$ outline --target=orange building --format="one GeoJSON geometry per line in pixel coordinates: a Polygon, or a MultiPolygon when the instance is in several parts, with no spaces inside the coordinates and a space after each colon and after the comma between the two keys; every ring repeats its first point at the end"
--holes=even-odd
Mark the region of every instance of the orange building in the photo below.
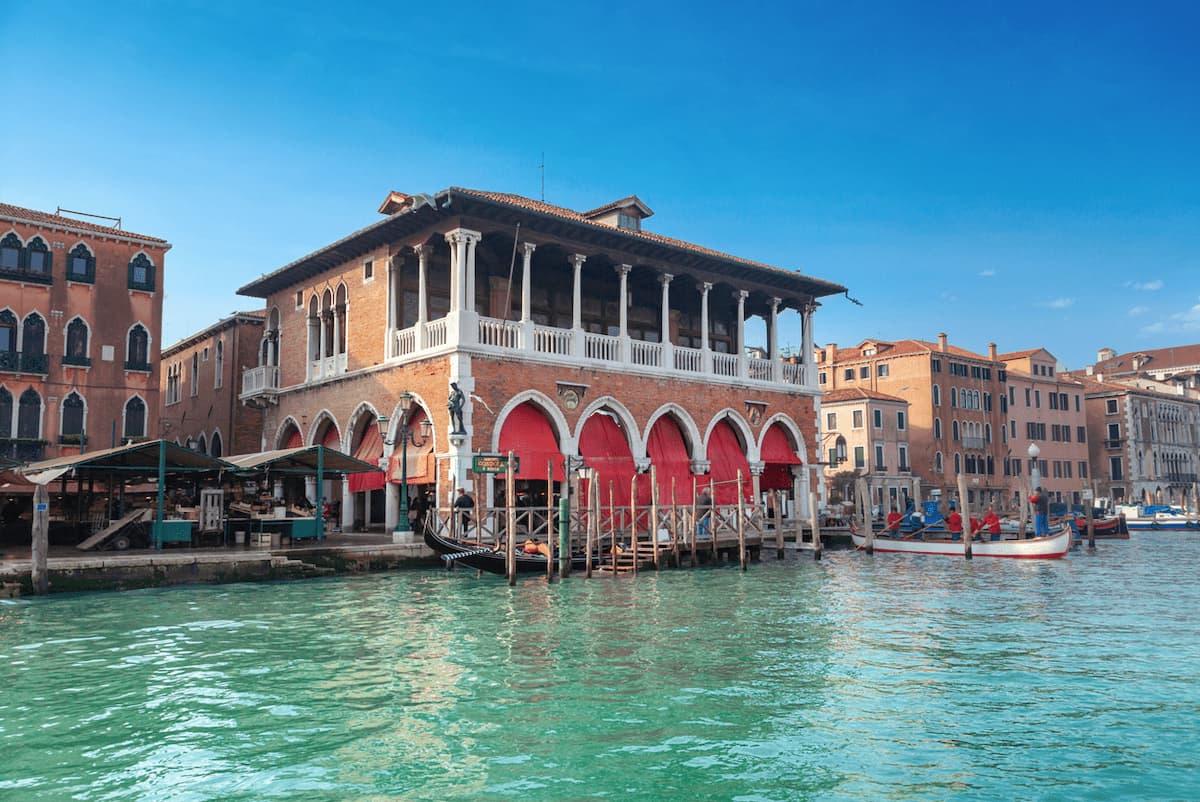
{"type": "MultiPolygon", "coordinates": [[[[399,523],[398,483],[433,489],[444,505],[458,486],[471,486],[474,455],[514,451],[520,460],[518,479],[530,494],[583,465],[593,469],[605,495],[649,497],[649,465],[654,464],[663,498],[691,501],[693,481],[719,481],[718,503],[732,499],[739,470],[750,488],[782,490],[806,503],[815,451],[818,389],[811,363],[786,363],[779,354],[780,317],[792,314],[802,330],[806,354],[812,354],[812,320],[817,298],[845,290],[839,285],[653,233],[644,227],[652,211],[634,195],[584,213],[509,194],[453,188],[430,195],[391,194],[380,208],[385,218],[245,286],[240,293],[265,299],[266,317],[261,364],[243,373],[242,400],[263,410],[267,448],[320,442],[388,466],[388,476],[354,478],[340,488],[343,524],[399,523]],[[764,358],[748,353],[746,319],[761,317],[768,334],[764,358]],[[413,400],[405,449],[401,400],[406,392],[413,400]]],[[[494,499],[499,485],[488,483],[486,493],[494,499]]]]}
{"type": "Polygon", "coordinates": [[[1090,487],[1087,413],[1083,398],[1085,390],[1079,381],[1056,371],[1056,358],[1044,347],[1000,355],[1008,370],[1008,418],[1010,453],[1004,460],[1004,476],[1011,476],[1019,488],[1030,481],[1033,457],[1028,454],[1030,445],[1036,445],[1040,484],[1052,501],[1078,505],[1082,502],[1082,490],[1090,487]]]}
{"type": "Polygon", "coordinates": [[[920,477],[914,480],[909,455],[909,403],[902,398],[860,387],[848,387],[826,393],[821,400],[822,438],[826,457],[825,476],[827,484],[837,474],[852,471],[866,476],[871,494],[871,505],[885,514],[892,504],[902,511],[919,490],[920,477]]]}
{"type": "Polygon", "coordinates": [[[937,343],[908,339],[895,341],[867,340],[850,349],[831,344],[816,352],[819,386],[827,392],[857,387],[902,398],[909,403],[908,439],[913,477],[920,480],[922,497],[938,494],[946,498],[957,494],[957,474],[967,474],[970,501],[1003,502],[1010,497],[1009,482],[1002,474],[1002,466],[1009,447],[1005,423],[1008,403],[1006,365],[998,359],[994,343],[986,356],[949,345],[945,334],[939,334],[937,343]]]}
{"type": "Polygon", "coordinates": [[[156,356],[161,328],[164,257],[171,246],[165,240],[55,214],[0,203],[0,454],[26,462],[78,453],[81,449],[106,447],[126,440],[158,436],[159,363],[156,356]]]}
{"type": "Polygon", "coordinates": [[[164,437],[215,457],[259,451],[261,447],[261,414],[243,405],[238,398],[242,371],[258,364],[264,321],[262,311],[236,313],[162,351],[161,359],[161,427],[164,437]]]}

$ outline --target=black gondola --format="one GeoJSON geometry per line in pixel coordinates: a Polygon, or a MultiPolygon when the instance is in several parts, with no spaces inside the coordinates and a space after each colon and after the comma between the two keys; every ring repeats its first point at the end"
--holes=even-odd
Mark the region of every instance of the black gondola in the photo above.
{"type": "MultiPolygon", "coordinates": [[[[490,547],[473,542],[462,541],[436,534],[432,529],[427,528],[424,535],[424,542],[447,562],[454,562],[470,567],[500,575],[506,575],[505,554],[490,547]]],[[[516,572],[528,574],[540,573],[545,574],[547,569],[546,558],[543,554],[529,554],[519,551],[516,555],[516,572]]],[[[578,554],[571,557],[572,570],[585,570],[585,556],[578,554]]],[[[593,567],[599,566],[599,562],[593,559],[593,567]]]]}

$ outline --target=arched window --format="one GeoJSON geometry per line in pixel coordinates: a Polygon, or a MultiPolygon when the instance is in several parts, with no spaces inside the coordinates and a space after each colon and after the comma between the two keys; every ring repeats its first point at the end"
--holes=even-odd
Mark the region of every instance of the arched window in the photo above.
{"type": "Polygon", "coordinates": [[[123,437],[128,438],[139,438],[145,436],[146,405],[140,397],[134,395],[126,403],[124,409],[124,420],[123,437]]]}
{"type": "Polygon", "coordinates": [[[88,355],[89,337],[89,328],[87,324],[82,318],[76,317],[69,322],[66,329],[66,343],[63,364],[68,365],[87,366],[92,363],[88,355]]]}
{"type": "Polygon", "coordinates": [[[4,387],[0,387],[0,438],[12,438],[13,413],[14,409],[13,397],[10,391],[4,387]]]}
{"type": "Polygon", "coordinates": [[[935,383],[932,387],[932,401],[935,406],[941,404],[941,399],[940,386],[935,383]]]}
{"type": "Polygon", "coordinates": [[[198,394],[199,355],[199,353],[193,353],[190,371],[190,396],[195,398],[198,394]]]}
{"type": "Polygon", "coordinates": [[[954,469],[955,474],[961,473],[961,455],[957,452],[953,455],[954,469]]]}
{"type": "Polygon", "coordinates": [[[209,455],[218,458],[222,456],[223,446],[219,432],[213,432],[209,445],[209,455]]]}
{"type": "Polygon", "coordinates": [[[321,322],[318,298],[314,295],[309,302],[307,323],[308,341],[308,347],[307,351],[311,376],[311,363],[321,358],[321,322]]]}
{"type": "Polygon", "coordinates": [[[81,243],[72,248],[68,258],[67,277],[69,281],[88,283],[95,283],[95,258],[90,249],[85,245],[81,243]]]}
{"type": "Polygon", "coordinates": [[[13,232],[10,232],[0,240],[0,272],[18,274],[21,270],[22,264],[23,244],[20,238],[13,232]]]}
{"type": "Polygon", "coordinates": [[[322,329],[321,333],[322,347],[321,356],[326,358],[334,355],[334,325],[333,296],[330,290],[326,289],[322,296],[322,306],[321,313],[322,329]]]}
{"type": "Polygon", "coordinates": [[[943,473],[943,454],[939,451],[934,454],[934,471],[937,473],[943,473]]]}
{"type": "Polygon", "coordinates": [[[17,438],[39,440],[41,438],[42,399],[35,389],[29,388],[20,396],[17,425],[17,438]]]}
{"type": "Polygon", "coordinates": [[[130,261],[128,269],[128,289],[148,291],[152,292],[155,288],[155,269],[153,264],[144,253],[139,253],[130,261]]]}
{"type": "Polygon", "coordinates": [[[345,285],[340,285],[337,292],[335,306],[335,316],[336,322],[334,327],[336,341],[335,345],[337,354],[346,354],[347,301],[347,291],[345,285]]]}
{"type": "Polygon", "coordinates": [[[933,423],[934,439],[942,439],[942,424],[940,418],[935,418],[933,423]]]}
{"type": "Polygon", "coordinates": [[[269,345],[263,363],[272,366],[279,366],[279,341],[280,319],[278,308],[273,307],[269,315],[266,339],[269,345]]]}
{"type": "Polygon", "coordinates": [[[145,328],[140,323],[134,325],[129,331],[127,342],[127,350],[125,370],[150,372],[149,355],[149,336],[145,328]]]}
{"type": "Polygon", "coordinates": [[[198,438],[196,446],[197,451],[202,454],[207,454],[207,441],[205,436],[202,432],[198,438]]]}
{"type": "Polygon", "coordinates": [[[34,373],[47,373],[47,361],[45,351],[45,333],[46,327],[44,319],[35,312],[26,316],[22,326],[21,355],[21,370],[34,373]]]}
{"type": "Polygon", "coordinates": [[[222,387],[223,381],[223,371],[224,353],[223,340],[218,339],[215,346],[214,369],[214,388],[218,388],[222,387]]]}
{"type": "Polygon", "coordinates": [[[958,408],[958,393],[957,388],[952,387],[949,392],[949,399],[951,408],[958,408]]]}
{"type": "Polygon", "coordinates": [[[76,392],[72,391],[63,401],[61,407],[61,419],[60,444],[83,444],[83,437],[85,429],[85,403],[82,397],[76,392]]]}
{"type": "Polygon", "coordinates": [[[841,436],[836,439],[835,448],[836,459],[838,463],[843,463],[847,461],[847,442],[845,438],[841,436]]]}
{"type": "Polygon", "coordinates": [[[0,310],[0,370],[19,372],[19,355],[17,349],[18,322],[16,316],[8,309],[0,310]]]}
{"type": "Polygon", "coordinates": [[[36,236],[27,244],[26,255],[26,271],[31,279],[49,283],[52,276],[52,255],[48,246],[40,236],[36,236]]]}
{"type": "Polygon", "coordinates": [[[956,442],[960,441],[960,429],[959,422],[955,419],[952,423],[952,440],[956,442]]]}

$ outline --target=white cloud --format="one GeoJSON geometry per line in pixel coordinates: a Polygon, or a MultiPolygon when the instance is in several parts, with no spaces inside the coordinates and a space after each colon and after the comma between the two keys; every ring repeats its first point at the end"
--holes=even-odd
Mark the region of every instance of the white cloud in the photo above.
{"type": "Polygon", "coordinates": [[[1164,288],[1164,282],[1159,279],[1156,279],[1144,282],[1126,282],[1124,286],[1143,291],[1155,291],[1164,288]]]}
{"type": "Polygon", "coordinates": [[[978,275],[982,277],[990,277],[995,276],[996,272],[992,269],[986,269],[979,272],[978,275]]]}
{"type": "Polygon", "coordinates": [[[1200,302],[1181,312],[1173,313],[1166,317],[1144,327],[1140,330],[1140,334],[1158,334],[1169,333],[1174,334],[1200,332],[1200,302]]]}
{"type": "Polygon", "coordinates": [[[1144,306],[1138,305],[1140,306],[1135,306],[1128,310],[1128,316],[1139,316],[1144,314],[1150,311],[1150,307],[1144,306]]]}
{"type": "Polygon", "coordinates": [[[1062,309],[1070,307],[1075,303],[1075,299],[1073,298],[1062,297],[1051,301],[1041,302],[1037,305],[1053,309],[1062,309]]]}

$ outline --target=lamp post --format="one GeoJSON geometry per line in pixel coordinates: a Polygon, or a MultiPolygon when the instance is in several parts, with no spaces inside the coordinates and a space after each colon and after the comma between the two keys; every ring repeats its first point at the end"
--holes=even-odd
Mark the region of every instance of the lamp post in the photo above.
{"type": "Polygon", "coordinates": [[[396,439],[388,440],[388,416],[379,416],[377,422],[383,443],[387,446],[394,446],[398,441],[401,447],[401,476],[399,518],[393,534],[393,542],[405,542],[411,538],[412,531],[409,524],[407,476],[407,448],[410,443],[416,448],[420,448],[426,443],[431,423],[427,418],[422,421],[423,434],[418,438],[410,427],[414,396],[408,392],[403,392],[398,399],[400,418],[396,439]]]}
{"type": "Polygon", "coordinates": [[[1040,454],[1040,449],[1035,442],[1031,442],[1028,448],[1027,452],[1031,460],[1030,476],[1031,480],[1031,490],[1036,491],[1041,483],[1041,477],[1039,467],[1038,458],[1040,454]]]}

